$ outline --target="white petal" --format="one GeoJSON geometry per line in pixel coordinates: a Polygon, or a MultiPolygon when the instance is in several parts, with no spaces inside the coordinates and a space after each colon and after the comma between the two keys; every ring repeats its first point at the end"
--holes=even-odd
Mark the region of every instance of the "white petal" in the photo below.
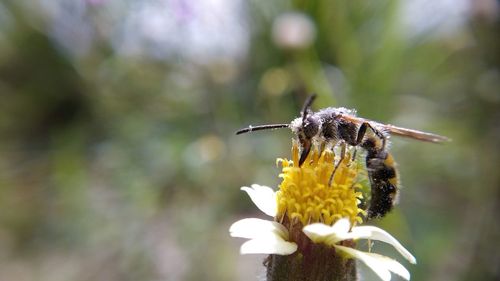
{"type": "Polygon", "coordinates": [[[352,239],[360,239],[360,238],[376,240],[380,241],[385,242],[391,245],[404,257],[412,264],[416,264],[416,260],[414,256],[405,248],[392,236],[387,232],[377,227],[371,226],[361,226],[359,227],[354,227],[352,230],[353,235],[352,239]]]}
{"type": "Polygon", "coordinates": [[[232,224],[229,230],[231,236],[234,237],[247,238],[252,239],[262,237],[266,237],[273,233],[281,237],[285,240],[288,240],[288,230],[282,225],[276,222],[255,218],[247,218],[238,221],[232,224]]]}
{"type": "Polygon", "coordinates": [[[342,234],[338,234],[336,238],[334,239],[326,241],[326,243],[332,245],[344,240],[354,239],[358,239],[368,237],[371,235],[371,232],[362,230],[360,230],[356,232],[350,232],[342,234]]]}
{"type": "Polygon", "coordinates": [[[410,280],[410,274],[408,270],[402,265],[398,262],[388,257],[373,253],[365,253],[373,257],[378,259],[382,262],[384,262],[388,270],[397,274],[406,280],[410,280]]]}
{"type": "Polygon", "coordinates": [[[279,235],[268,235],[268,236],[250,240],[246,242],[241,246],[240,250],[241,254],[271,254],[288,255],[294,253],[297,249],[297,244],[283,240],[279,235]]]}
{"type": "Polygon", "coordinates": [[[387,281],[391,280],[391,276],[390,272],[385,264],[379,260],[370,256],[363,252],[352,248],[336,245],[335,244],[335,248],[344,252],[353,257],[358,259],[362,261],[376,273],[382,280],[387,281]]]}
{"type": "Polygon", "coordinates": [[[335,244],[338,242],[348,239],[352,239],[352,235],[348,232],[350,227],[350,223],[349,220],[344,218],[345,219],[338,220],[333,226],[329,226],[321,223],[317,223],[305,226],[303,230],[306,235],[315,243],[325,243],[331,245],[335,244]]]}
{"type": "Polygon", "coordinates": [[[410,274],[408,270],[402,265],[398,262],[385,256],[379,255],[379,254],[363,252],[358,250],[347,247],[336,245],[335,248],[345,252],[352,256],[361,260],[368,266],[383,280],[390,280],[390,274],[388,271],[394,272],[406,280],[410,280],[410,274]],[[386,274],[389,273],[389,275],[386,274]]]}
{"type": "Polygon", "coordinates": [[[241,190],[247,192],[252,201],[261,211],[270,216],[273,217],[276,215],[277,211],[276,192],[269,187],[256,184],[252,184],[251,187],[242,187],[241,190]]]}
{"type": "Polygon", "coordinates": [[[343,219],[338,220],[332,227],[335,233],[341,234],[346,233],[349,231],[350,227],[350,223],[349,219],[345,218],[341,218],[343,219]]]}
{"type": "MultiPolygon", "coordinates": [[[[335,237],[332,237],[326,241],[327,244],[332,245],[333,245],[341,241],[351,239],[356,239],[355,235],[359,235],[359,233],[355,234],[351,232],[349,232],[350,226],[350,222],[347,218],[343,218],[335,223],[332,228],[336,228],[335,234],[336,233],[335,237]]],[[[360,233],[363,231],[359,231],[360,233]]]]}
{"type": "Polygon", "coordinates": [[[303,228],[303,232],[314,242],[317,243],[321,243],[325,241],[329,236],[334,235],[334,229],[330,226],[320,223],[315,223],[313,224],[307,225],[303,228]]]}

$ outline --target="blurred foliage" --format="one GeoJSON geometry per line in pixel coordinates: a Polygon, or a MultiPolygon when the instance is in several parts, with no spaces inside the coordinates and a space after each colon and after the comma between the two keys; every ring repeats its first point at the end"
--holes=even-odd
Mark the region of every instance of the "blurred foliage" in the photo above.
{"type": "MultiPolygon", "coordinates": [[[[356,108],[363,117],[450,136],[454,142],[441,146],[395,139],[391,146],[400,168],[403,184],[400,207],[378,223],[402,241],[417,256],[418,266],[409,266],[413,280],[496,280],[500,279],[498,238],[500,233],[496,217],[499,212],[500,120],[500,13],[498,0],[458,1],[468,7],[462,23],[451,28],[433,18],[432,5],[423,12],[405,9],[406,1],[197,1],[114,1],[110,0],[48,1],[3,1],[0,8],[0,280],[253,280],[262,274],[262,257],[238,256],[238,241],[229,238],[227,227],[240,216],[259,215],[239,187],[256,182],[276,187],[279,181],[275,158],[289,156],[291,133],[285,130],[234,137],[234,130],[248,125],[291,121],[310,92],[320,95],[314,107],[341,106],[356,108]],[[432,24],[422,31],[407,20],[420,12],[419,24],[432,24]],[[277,19],[289,12],[296,12],[284,26],[277,28],[277,19]]],[[[443,14],[445,23],[453,14],[443,14]]]]}

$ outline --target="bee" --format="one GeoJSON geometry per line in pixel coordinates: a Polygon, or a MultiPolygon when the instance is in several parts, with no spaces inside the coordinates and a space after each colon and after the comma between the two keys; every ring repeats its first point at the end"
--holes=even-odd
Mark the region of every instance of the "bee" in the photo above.
{"type": "MultiPolygon", "coordinates": [[[[341,162],[344,157],[346,145],[362,148],[366,153],[365,161],[371,188],[371,199],[367,211],[367,219],[380,218],[387,214],[397,202],[399,186],[399,176],[394,159],[388,150],[388,139],[392,135],[433,143],[443,143],[451,140],[446,137],[421,131],[399,127],[393,125],[381,123],[356,116],[356,111],[351,109],[330,107],[314,112],[310,108],[317,95],[311,95],[305,102],[301,111],[301,116],[288,123],[251,126],[238,130],[237,135],[250,132],[282,128],[290,128],[294,134],[300,145],[299,167],[304,163],[313,145],[323,149],[327,144],[331,147],[342,144],[341,162]]],[[[334,174],[339,164],[336,165],[330,178],[330,185],[334,174]]]]}

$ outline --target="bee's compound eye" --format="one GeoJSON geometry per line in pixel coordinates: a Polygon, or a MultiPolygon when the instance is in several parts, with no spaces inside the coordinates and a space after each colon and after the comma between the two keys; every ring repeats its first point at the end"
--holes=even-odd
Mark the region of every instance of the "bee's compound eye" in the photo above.
{"type": "Polygon", "coordinates": [[[318,132],[319,128],[319,121],[314,118],[308,117],[310,118],[307,118],[303,128],[304,133],[307,138],[311,138],[315,136],[318,132]]]}

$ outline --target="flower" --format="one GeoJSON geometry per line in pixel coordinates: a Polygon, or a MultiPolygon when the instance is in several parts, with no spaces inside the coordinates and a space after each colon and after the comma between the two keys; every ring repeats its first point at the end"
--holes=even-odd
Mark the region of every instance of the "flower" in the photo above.
{"type": "Polygon", "coordinates": [[[351,227],[347,219],[341,219],[332,226],[318,223],[305,226],[303,230],[306,235],[315,243],[323,243],[332,246],[336,249],[352,257],[360,260],[373,270],[382,280],[391,280],[390,272],[393,272],[408,280],[410,279],[410,273],[398,262],[390,258],[377,254],[369,252],[365,252],[348,247],[336,244],[345,240],[351,239],[355,240],[360,239],[367,239],[385,242],[391,245],[405,258],[412,264],[416,264],[416,260],[414,256],[398,242],[395,238],[385,231],[377,227],[371,226],[367,226],[351,227]]]}
{"type": "Polygon", "coordinates": [[[246,192],[257,207],[268,216],[273,217],[274,221],[255,218],[246,218],[233,223],[229,230],[231,236],[250,239],[241,245],[240,253],[245,254],[265,254],[285,256],[299,255],[290,262],[295,262],[302,257],[314,254],[312,249],[319,249],[324,252],[314,257],[318,259],[328,259],[339,256],[362,261],[369,267],[383,280],[390,280],[392,271],[409,281],[411,275],[405,267],[393,259],[374,253],[354,249],[356,241],[360,239],[376,240],[390,244],[405,258],[411,263],[416,263],[416,259],[391,235],[378,227],[370,226],[355,226],[363,221],[364,211],[358,207],[362,194],[355,190],[358,175],[355,163],[348,154],[334,164],[334,154],[330,149],[320,153],[315,151],[310,154],[302,166],[297,166],[299,154],[297,144],[292,147],[293,161],[278,159],[283,168],[282,181],[279,191],[275,192],[269,187],[256,184],[240,188],[246,192]],[[333,171],[336,172],[330,180],[333,171]],[[325,254],[323,246],[327,249],[325,254]]]}
{"type": "MultiPolygon", "coordinates": [[[[339,242],[347,240],[367,239],[385,242],[391,245],[410,262],[414,264],[416,260],[395,238],[385,231],[377,227],[371,226],[351,226],[348,218],[339,219],[333,226],[317,223],[307,225],[303,228],[303,232],[315,243],[321,243],[332,246],[336,249],[352,257],[359,259],[369,267],[383,280],[390,280],[391,276],[389,272],[393,272],[408,280],[410,279],[410,274],[401,264],[394,260],[384,256],[375,253],[365,252],[348,247],[339,245],[339,242]]],[[[297,244],[289,241],[289,232],[283,225],[277,222],[254,218],[247,218],[238,221],[232,224],[229,231],[231,236],[250,239],[241,246],[241,254],[268,254],[289,255],[297,251],[297,244]]],[[[277,195],[268,187],[255,184],[250,187],[241,187],[247,193],[259,209],[269,216],[273,216],[271,211],[274,207],[270,198],[274,198],[277,195]]]]}
{"type": "Polygon", "coordinates": [[[303,226],[312,222],[321,222],[330,225],[341,218],[348,217],[353,225],[362,221],[363,210],[358,207],[362,194],[355,190],[360,187],[357,181],[359,176],[357,163],[353,161],[348,152],[335,167],[334,161],[335,157],[333,150],[326,150],[320,155],[317,150],[312,151],[302,165],[298,166],[299,152],[298,145],[293,145],[292,150],[293,161],[279,158],[277,162],[282,164],[283,171],[280,175],[283,180],[277,193],[277,218],[281,221],[285,215],[290,221],[299,220],[303,226]],[[330,178],[335,169],[334,176],[330,182],[330,178]]]}

